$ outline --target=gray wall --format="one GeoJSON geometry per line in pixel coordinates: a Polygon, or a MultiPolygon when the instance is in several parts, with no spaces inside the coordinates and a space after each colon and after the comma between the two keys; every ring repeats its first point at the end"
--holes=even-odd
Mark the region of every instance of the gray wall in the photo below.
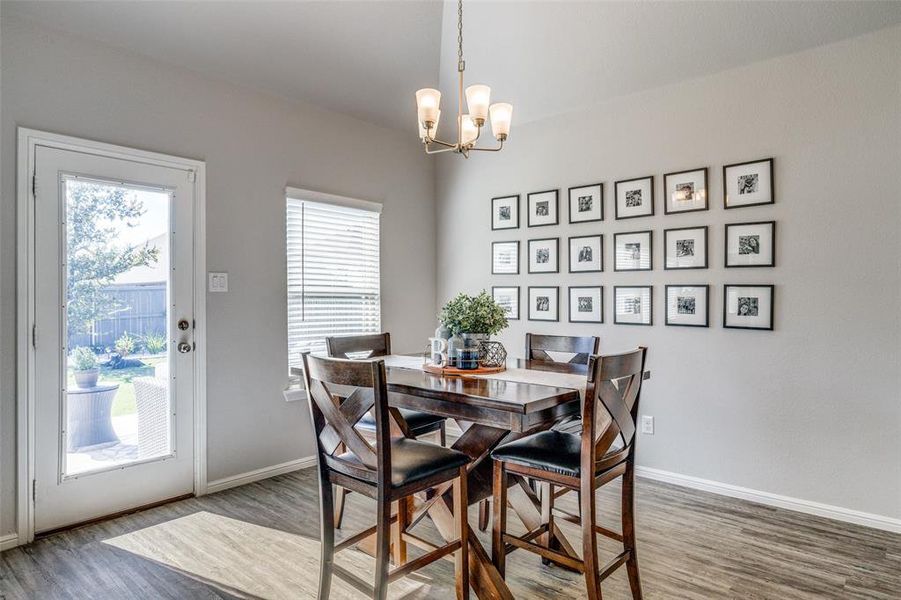
{"type": "Polygon", "coordinates": [[[2,203],[0,305],[0,411],[2,418],[0,536],[15,530],[15,210],[16,126],[24,126],[205,160],[207,165],[208,270],[230,272],[230,292],[208,296],[208,477],[213,480],[309,455],[313,449],[305,402],[286,403],[281,395],[287,380],[284,225],[284,187],[290,185],[384,203],[382,234],[382,325],[393,333],[398,351],[418,350],[434,324],[435,287],[434,204],[434,163],[423,156],[415,138],[311,107],[289,103],[98,44],[4,19],[0,33],[2,58],[2,203]]]}
{"type": "Polygon", "coordinates": [[[542,285],[561,285],[561,324],[517,321],[499,338],[520,356],[525,331],[600,334],[604,353],[647,344],[653,378],[648,382],[641,412],[656,417],[657,434],[639,440],[640,465],[896,518],[901,517],[901,325],[901,266],[898,171],[901,154],[901,27],[612,101],[578,113],[514,127],[507,149],[497,155],[441,160],[438,173],[438,303],[458,292],[508,285],[542,285]],[[512,231],[489,231],[489,198],[559,187],[563,199],[567,186],[605,182],[607,220],[601,223],[537,228],[512,231]],[[595,232],[605,233],[606,271],[601,274],[566,275],[566,250],[561,251],[564,272],[558,275],[490,276],[490,240],[560,237],[595,232]],[[775,156],[777,205],[723,211],[721,167],[726,163],[775,156]],[[776,219],[778,267],[771,269],[723,269],[723,223],[776,219]],[[777,300],[774,332],[722,329],[722,283],[775,283],[777,300]],[[660,201],[663,172],[709,165],[710,211],[664,217],[660,201]],[[711,329],[663,326],[663,292],[665,283],[711,283],[711,329]],[[663,228],[710,225],[711,269],[704,271],[663,271],[663,228]],[[613,181],[656,173],[658,215],[653,218],[613,221],[613,181]],[[612,273],[612,232],[654,229],[655,269],[652,273],[612,273]],[[654,284],[654,327],[611,325],[613,285],[654,284]],[[607,325],[568,324],[566,285],[605,285],[607,325]]]}

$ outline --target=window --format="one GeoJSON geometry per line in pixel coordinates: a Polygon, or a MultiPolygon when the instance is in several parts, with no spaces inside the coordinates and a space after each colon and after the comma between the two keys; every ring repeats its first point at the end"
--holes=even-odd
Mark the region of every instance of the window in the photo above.
{"type": "Polygon", "coordinates": [[[287,200],[287,302],[289,367],[302,367],[301,352],[325,352],[324,338],[333,335],[349,335],[381,332],[379,243],[380,205],[372,203],[289,189],[287,200]]]}

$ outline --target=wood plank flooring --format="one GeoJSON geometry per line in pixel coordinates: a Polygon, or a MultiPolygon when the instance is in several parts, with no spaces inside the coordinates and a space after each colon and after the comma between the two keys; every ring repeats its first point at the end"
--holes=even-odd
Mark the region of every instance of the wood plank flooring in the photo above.
{"type": "MultiPolygon", "coordinates": [[[[204,599],[259,598],[270,600],[314,598],[318,573],[318,500],[314,470],[307,469],[201,498],[193,498],[56,535],[0,555],[0,594],[6,599],[204,599]]],[[[640,479],[636,485],[638,546],[644,591],[647,599],[901,599],[901,536],[640,479]]],[[[541,565],[537,556],[516,551],[508,557],[508,581],[516,598],[584,597],[581,576],[541,565]]],[[[452,564],[442,561],[391,587],[391,598],[453,598],[452,564]]],[[[371,524],[372,504],[355,493],[349,497],[344,530],[350,533],[371,524]]],[[[614,485],[598,493],[601,520],[616,529],[618,522],[618,488],[614,485]]],[[[357,551],[339,553],[338,562],[369,581],[371,560],[357,551]]],[[[605,582],[605,599],[631,598],[623,569],[605,582]]],[[[332,598],[356,598],[362,595],[336,578],[332,598]]],[[[613,556],[615,544],[601,537],[601,545],[613,556]]],[[[575,497],[561,499],[562,507],[573,510],[575,497]]],[[[569,538],[577,540],[576,529],[562,525],[569,538]]],[[[435,534],[424,524],[417,531],[427,537],[435,534]]]]}

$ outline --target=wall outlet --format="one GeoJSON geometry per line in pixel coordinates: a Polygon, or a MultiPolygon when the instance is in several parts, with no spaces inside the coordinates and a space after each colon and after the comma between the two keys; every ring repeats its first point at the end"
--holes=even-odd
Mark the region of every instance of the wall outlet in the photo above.
{"type": "Polygon", "coordinates": [[[228,292],[228,272],[210,272],[208,275],[208,288],[209,292],[228,292]]]}
{"type": "Polygon", "coordinates": [[[654,417],[652,416],[643,415],[641,418],[641,430],[642,434],[653,435],[654,433],[654,417]]]}

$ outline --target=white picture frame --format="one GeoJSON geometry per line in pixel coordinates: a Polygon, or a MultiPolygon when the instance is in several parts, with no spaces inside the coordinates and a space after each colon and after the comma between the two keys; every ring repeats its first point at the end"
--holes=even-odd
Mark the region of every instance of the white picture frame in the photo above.
{"type": "Polygon", "coordinates": [[[708,191],[707,176],[708,168],[701,168],[665,174],[664,179],[665,201],[664,210],[665,214],[683,213],[708,210],[708,191]]]}
{"type": "Polygon", "coordinates": [[[631,179],[615,181],[615,220],[653,216],[655,208],[654,190],[654,176],[648,176],[631,179]]]}
{"type": "Polygon", "coordinates": [[[527,197],[528,210],[527,227],[537,227],[557,225],[559,223],[558,200],[559,190],[555,189],[539,192],[529,193],[527,197]]]}
{"type": "Polygon", "coordinates": [[[492,261],[491,274],[519,274],[519,255],[520,241],[496,241],[491,243],[492,251],[492,261]]]}
{"type": "Polygon", "coordinates": [[[530,286],[528,289],[528,320],[533,321],[559,321],[559,287],[553,286],[530,286]]]}
{"type": "Polygon", "coordinates": [[[569,188],[568,192],[569,200],[569,223],[577,223],[603,221],[604,217],[604,194],[603,183],[593,184],[569,188]]]}
{"type": "Polygon", "coordinates": [[[528,274],[551,273],[559,273],[559,238],[528,239],[528,274]]]}
{"type": "Polygon", "coordinates": [[[614,324],[651,326],[653,322],[653,286],[614,286],[614,324]]]}
{"type": "Polygon", "coordinates": [[[603,234],[580,236],[573,236],[568,238],[568,269],[570,273],[582,273],[603,272],[603,234]]]}
{"type": "Polygon", "coordinates": [[[664,270],[692,269],[708,269],[708,227],[704,226],[694,227],[674,228],[664,230],[664,270]]]}
{"type": "Polygon", "coordinates": [[[698,285],[665,285],[665,325],[670,326],[709,327],[709,285],[702,284],[698,285]]]}
{"type": "Polygon", "coordinates": [[[569,298],[569,307],[568,320],[572,323],[603,323],[603,286],[571,286],[568,288],[569,298]]]}
{"type": "Polygon", "coordinates": [[[492,286],[492,299],[505,309],[505,315],[508,320],[520,320],[520,286],[492,286]]]}
{"type": "Polygon", "coordinates": [[[491,203],[492,217],[492,223],[491,227],[492,231],[499,230],[515,229],[519,228],[519,211],[520,195],[509,195],[511,196],[496,197],[492,198],[491,203]]]}
{"type": "Polygon", "coordinates": [[[614,271],[648,271],[653,270],[653,233],[650,229],[646,231],[626,232],[614,234],[614,271]]]}
{"type": "Polygon", "coordinates": [[[775,221],[725,224],[725,267],[730,268],[757,267],[772,267],[776,266],[775,257],[775,245],[776,225],[775,221]]]}
{"type": "Polygon", "coordinates": [[[728,209],[771,204],[775,203],[774,181],[773,174],[774,158],[767,158],[758,160],[727,165],[723,166],[724,208],[728,209]]]}

